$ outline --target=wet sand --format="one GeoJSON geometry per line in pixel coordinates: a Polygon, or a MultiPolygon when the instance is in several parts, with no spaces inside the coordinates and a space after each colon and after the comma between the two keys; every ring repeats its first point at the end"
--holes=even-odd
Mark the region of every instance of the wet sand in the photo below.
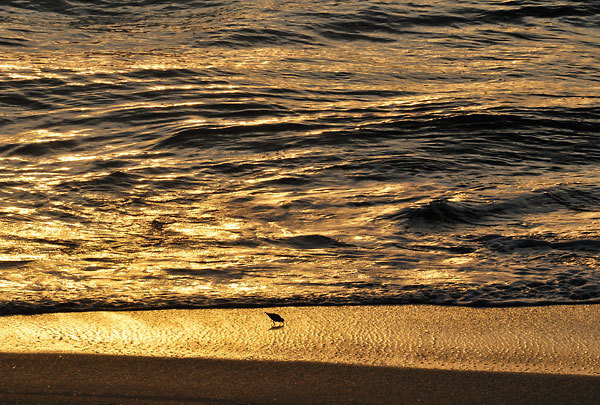
{"type": "Polygon", "coordinates": [[[475,403],[595,403],[600,396],[600,305],[518,308],[468,308],[421,306],[307,307],[270,308],[287,319],[284,328],[274,328],[262,309],[169,310],[158,311],[71,313],[24,316],[7,316],[0,318],[0,396],[1,402],[48,403],[141,403],[194,401],[204,403],[475,403]]]}
{"type": "Polygon", "coordinates": [[[336,404],[356,403],[373,404],[457,403],[464,404],[498,403],[517,404],[596,404],[600,394],[600,384],[597,377],[516,373],[503,373],[375,367],[325,363],[159,358],[144,357],[56,354],[0,354],[0,402],[10,402],[59,404],[70,403],[87,404],[172,403],[193,402],[211,404],[231,403],[336,404]]]}

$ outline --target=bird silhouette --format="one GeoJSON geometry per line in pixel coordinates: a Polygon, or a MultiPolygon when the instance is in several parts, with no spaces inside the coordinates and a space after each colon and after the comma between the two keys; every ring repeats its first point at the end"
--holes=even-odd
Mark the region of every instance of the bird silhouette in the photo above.
{"type": "Polygon", "coordinates": [[[278,314],[274,313],[265,312],[273,322],[274,325],[276,325],[276,323],[284,323],[284,319],[278,314]]]}

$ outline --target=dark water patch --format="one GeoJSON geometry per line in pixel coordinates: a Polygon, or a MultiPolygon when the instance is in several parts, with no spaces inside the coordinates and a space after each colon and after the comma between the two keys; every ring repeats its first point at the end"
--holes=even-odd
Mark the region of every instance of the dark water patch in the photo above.
{"type": "Polygon", "coordinates": [[[70,250],[75,249],[80,246],[80,240],[58,239],[38,237],[28,237],[18,236],[14,235],[7,239],[9,239],[20,242],[24,244],[33,244],[45,246],[51,246],[69,249],[70,250]]]}
{"type": "MultiPolygon", "coordinates": [[[[153,11],[157,12],[164,11],[168,11],[169,6],[154,0],[126,1],[115,2],[111,0],[97,0],[95,1],[83,0],[7,0],[6,5],[10,7],[32,10],[40,12],[53,13],[68,16],[88,17],[87,22],[94,21],[99,17],[124,17],[128,16],[131,18],[137,14],[153,11]]],[[[192,6],[195,2],[196,5],[201,6],[203,2],[183,0],[179,0],[174,3],[186,7],[192,6]]]]}
{"type": "Polygon", "coordinates": [[[140,183],[143,179],[139,176],[120,171],[116,171],[110,174],[97,177],[87,180],[69,181],[58,184],[57,189],[61,190],[82,191],[91,191],[114,192],[118,191],[120,189],[129,189],[140,183]]]}
{"type": "Polygon", "coordinates": [[[562,210],[568,210],[580,212],[594,210],[600,205],[600,190],[596,187],[576,188],[555,187],[550,189],[538,190],[503,201],[483,202],[453,201],[443,197],[432,200],[422,204],[406,208],[395,214],[385,216],[384,219],[401,220],[410,227],[446,227],[460,224],[477,225],[484,225],[516,218],[528,214],[556,212],[562,210]]]}
{"type": "Polygon", "coordinates": [[[81,257],[81,260],[83,260],[87,262],[98,263],[117,263],[121,260],[119,258],[107,257],[93,257],[89,256],[87,257],[81,257]]]}
{"type": "Polygon", "coordinates": [[[316,234],[312,235],[303,235],[278,239],[276,240],[270,240],[270,242],[285,245],[297,249],[322,249],[342,247],[349,247],[350,245],[332,238],[321,235],[316,234]]]}
{"type": "Polygon", "coordinates": [[[24,46],[27,44],[27,40],[23,39],[24,38],[4,37],[0,37],[0,46],[15,47],[19,47],[24,46]]]}
{"type": "Polygon", "coordinates": [[[469,254],[475,252],[478,248],[474,245],[457,245],[453,246],[439,245],[421,245],[412,243],[408,249],[414,250],[433,251],[439,251],[448,252],[454,254],[469,254]]]}
{"type": "Polygon", "coordinates": [[[111,159],[109,160],[105,160],[97,161],[93,162],[94,166],[99,169],[118,169],[127,167],[130,163],[129,161],[122,159],[111,159]]]}
{"type": "Polygon", "coordinates": [[[182,80],[183,78],[190,77],[198,79],[197,84],[227,84],[223,81],[205,81],[198,77],[198,72],[190,69],[172,68],[166,68],[164,69],[144,69],[128,71],[122,74],[124,78],[137,79],[173,79],[182,80]]]}
{"type": "Polygon", "coordinates": [[[380,290],[387,287],[386,285],[381,283],[367,282],[362,282],[358,281],[354,282],[341,282],[335,281],[327,282],[323,282],[306,280],[301,282],[301,284],[306,286],[329,287],[333,287],[352,288],[380,290]]]}
{"type": "MultiPolygon", "coordinates": [[[[134,108],[121,109],[108,111],[108,113],[98,119],[101,121],[112,120],[133,126],[147,126],[159,124],[164,124],[171,125],[179,119],[186,118],[192,115],[188,110],[184,109],[167,108],[159,107],[155,108],[141,107],[132,107],[134,108]]],[[[140,133],[140,138],[145,138],[146,136],[140,133]]]]}
{"type": "Polygon", "coordinates": [[[184,129],[176,132],[156,143],[155,148],[180,147],[203,147],[230,142],[229,136],[252,135],[271,135],[284,132],[298,132],[310,129],[310,126],[298,123],[293,123],[279,122],[277,123],[257,124],[204,127],[184,129]]]}
{"type": "Polygon", "coordinates": [[[490,216],[497,216],[505,214],[505,209],[501,206],[495,204],[485,205],[477,205],[469,203],[453,202],[443,198],[434,200],[422,206],[412,207],[404,209],[388,218],[395,220],[402,219],[408,226],[421,226],[425,225],[436,226],[442,226],[456,224],[461,224],[480,225],[490,216]]]}
{"type": "Polygon", "coordinates": [[[11,7],[20,8],[44,12],[64,13],[68,13],[71,7],[68,1],[64,0],[41,0],[37,1],[19,0],[7,0],[4,5],[11,7]]]}
{"type": "Polygon", "coordinates": [[[560,250],[574,250],[585,251],[600,252],[600,240],[592,240],[580,239],[582,240],[577,240],[561,242],[553,242],[551,245],[552,248],[560,250]]]}
{"type": "Polygon", "coordinates": [[[28,265],[29,264],[35,262],[35,260],[0,260],[0,270],[17,268],[28,265]]]}
{"type": "Polygon", "coordinates": [[[64,150],[73,151],[78,147],[79,143],[77,140],[70,139],[68,140],[62,140],[38,142],[23,145],[21,144],[16,144],[2,145],[0,148],[0,152],[6,151],[9,156],[27,156],[38,157],[64,150]]]}
{"type": "Polygon", "coordinates": [[[417,26],[450,26],[468,23],[470,18],[466,16],[434,13],[412,13],[407,16],[406,10],[391,6],[382,7],[372,6],[366,9],[356,10],[351,13],[320,13],[311,15],[318,21],[324,22],[307,28],[315,30],[323,36],[327,38],[346,40],[353,40],[360,39],[388,41],[394,40],[386,37],[367,35],[375,33],[392,34],[398,35],[415,32],[408,29],[417,26]]]}
{"type": "Polygon", "coordinates": [[[584,279],[579,277],[577,277],[568,281],[569,284],[576,286],[582,286],[586,284],[587,284],[587,280],[584,279]]]}
{"type": "Polygon", "coordinates": [[[380,36],[360,34],[355,32],[327,30],[322,30],[319,32],[322,37],[329,39],[332,39],[338,41],[354,41],[379,42],[385,43],[386,42],[392,42],[396,40],[380,36]]]}
{"type": "MultiPolygon", "coordinates": [[[[44,92],[36,95],[36,97],[51,102],[60,107],[84,107],[96,109],[100,103],[104,103],[104,107],[138,100],[134,92],[135,86],[121,82],[105,83],[98,83],[90,82],[84,78],[77,84],[72,84],[58,85],[51,87],[46,87],[44,92]]],[[[74,77],[73,80],[80,80],[80,78],[74,77]]],[[[83,120],[78,122],[84,122],[83,120]]]]}
{"type": "Polygon", "coordinates": [[[22,188],[20,189],[27,188],[30,184],[31,183],[21,180],[3,180],[5,181],[0,181],[0,190],[4,189],[17,188],[22,188]]]}
{"type": "Polygon", "coordinates": [[[515,3],[506,3],[499,7],[487,7],[483,4],[473,2],[471,6],[455,7],[441,5],[434,8],[426,6],[420,9],[416,4],[404,5],[387,4],[383,5],[372,5],[349,11],[341,9],[330,12],[308,12],[306,15],[312,18],[316,24],[304,28],[315,31],[325,37],[340,40],[398,40],[401,35],[414,34],[429,27],[455,27],[484,25],[493,26],[504,23],[509,23],[513,25],[523,25],[527,19],[556,19],[560,18],[566,21],[568,17],[594,17],[599,10],[597,5],[586,2],[577,2],[567,5],[526,5],[515,3]],[[384,33],[392,37],[385,37],[372,36],[373,33],[384,33]]]}
{"type": "Polygon", "coordinates": [[[232,279],[239,279],[244,277],[244,273],[236,271],[228,270],[220,270],[212,268],[183,268],[185,267],[177,268],[166,268],[160,269],[163,271],[171,275],[180,276],[190,276],[194,278],[201,278],[218,279],[216,280],[225,279],[229,280],[232,279]]]}
{"type": "Polygon", "coordinates": [[[312,200],[308,199],[294,199],[294,200],[281,204],[280,205],[281,208],[288,210],[299,210],[313,208],[324,208],[322,207],[321,207],[312,200]]]}
{"type": "MultiPolygon", "coordinates": [[[[424,170],[430,166],[439,168],[442,161],[445,169],[457,165],[468,165],[511,166],[517,162],[535,167],[546,166],[550,162],[561,165],[578,164],[595,164],[600,162],[600,147],[597,141],[596,129],[600,122],[597,113],[588,110],[580,111],[514,111],[510,114],[502,113],[467,113],[439,115],[435,113],[408,111],[404,114],[390,117],[354,128],[348,128],[348,122],[331,121],[329,128],[322,128],[319,136],[301,137],[291,141],[299,147],[311,145],[368,144],[374,145],[386,139],[405,139],[419,142],[416,146],[427,155],[421,158],[424,170]],[[431,165],[427,164],[426,159],[430,159],[431,165]],[[528,146],[537,145],[533,149],[528,146]],[[435,161],[432,157],[440,159],[435,161]]],[[[406,160],[417,159],[413,150],[405,150],[406,160]]]]}
{"type": "MultiPolygon", "coordinates": [[[[347,163],[333,164],[328,168],[328,171],[335,172],[340,171],[345,175],[358,181],[369,180],[382,181],[398,179],[401,176],[407,176],[420,173],[429,173],[439,171],[442,167],[446,172],[451,172],[460,169],[454,160],[441,157],[437,159],[431,158],[421,158],[417,156],[403,155],[397,152],[395,153],[401,156],[387,156],[383,158],[370,159],[366,158],[347,163]]],[[[330,139],[326,141],[324,140],[323,144],[332,145],[336,145],[335,141],[330,139]]],[[[351,143],[342,138],[344,145],[351,143]]]]}
{"type": "Polygon", "coordinates": [[[38,210],[38,216],[43,217],[52,218],[58,220],[64,224],[69,224],[90,225],[91,223],[90,219],[81,213],[73,210],[70,207],[66,206],[64,207],[56,207],[44,209],[43,208],[38,210]]]}
{"type": "Polygon", "coordinates": [[[217,163],[212,165],[210,169],[215,172],[219,173],[230,174],[242,174],[247,175],[256,171],[260,169],[255,163],[241,162],[233,162],[217,163]]]}
{"type": "MultiPolygon", "coordinates": [[[[165,180],[156,180],[151,183],[156,189],[161,190],[191,190],[196,188],[206,183],[196,177],[190,176],[186,176],[182,175],[177,177],[177,178],[165,180]]],[[[193,201],[189,201],[190,203],[193,201]]]]}
{"type": "MultiPolygon", "coordinates": [[[[329,88],[325,89],[315,88],[306,88],[301,94],[307,94],[320,99],[324,98],[326,99],[330,98],[333,100],[350,98],[348,99],[359,100],[384,99],[404,96],[407,97],[418,95],[415,92],[406,90],[390,90],[383,88],[345,88],[329,88]]],[[[371,114],[388,110],[377,106],[366,106],[356,107],[344,110],[350,113],[371,114]]],[[[296,58],[288,58],[288,62],[293,63],[309,62],[300,60],[296,58]]],[[[323,72],[319,72],[319,77],[322,77],[323,72]]],[[[307,72],[310,76],[312,72],[307,72]]],[[[324,78],[330,78],[328,75],[324,78]]],[[[333,75],[338,74],[336,71],[333,75]]],[[[335,79],[335,76],[330,77],[335,79]]]]}
{"type": "Polygon", "coordinates": [[[485,235],[474,240],[481,243],[489,249],[496,252],[505,253],[513,252],[517,250],[528,249],[532,249],[537,251],[542,250],[562,250],[573,251],[596,252],[600,252],[600,240],[590,239],[585,239],[565,241],[554,241],[536,238],[522,238],[509,236],[495,235],[485,235]]]}
{"type": "Polygon", "coordinates": [[[587,189],[579,188],[567,188],[557,187],[552,189],[540,190],[543,194],[538,198],[540,203],[546,203],[550,200],[573,211],[585,212],[590,211],[595,211],[600,203],[600,187],[591,187],[587,189]]]}
{"type": "Polygon", "coordinates": [[[5,104],[10,106],[14,106],[23,108],[29,108],[33,110],[48,110],[53,107],[51,105],[35,99],[29,97],[22,94],[14,93],[11,94],[7,93],[2,94],[4,95],[0,95],[0,104],[5,104]]]}
{"type": "Polygon", "coordinates": [[[274,104],[250,102],[245,102],[211,103],[203,104],[198,113],[207,117],[229,117],[254,118],[264,116],[272,117],[288,115],[290,112],[288,108],[274,104]]]}
{"type": "Polygon", "coordinates": [[[600,12],[600,6],[591,2],[581,2],[575,1],[568,5],[561,4],[557,5],[546,4],[542,5],[525,5],[514,2],[511,2],[501,9],[495,10],[485,11],[479,14],[477,21],[482,21],[491,24],[502,22],[508,22],[513,23],[516,21],[522,21],[527,18],[552,19],[577,16],[582,17],[592,17],[600,12]]]}
{"type": "Polygon", "coordinates": [[[487,113],[473,113],[447,114],[440,116],[423,114],[418,118],[400,120],[396,123],[390,123],[390,125],[396,125],[417,130],[437,128],[442,128],[452,131],[460,131],[466,133],[476,133],[480,131],[499,130],[545,129],[566,130],[576,132],[582,131],[591,133],[596,130],[600,117],[597,110],[591,109],[575,109],[570,111],[546,109],[530,110],[512,111],[508,113],[500,111],[491,111],[487,113]]]}
{"type": "Polygon", "coordinates": [[[494,251],[502,253],[507,253],[519,249],[534,249],[538,250],[543,249],[549,249],[553,246],[550,241],[526,238],[520,238],[506,237],[499,235],[487,235],[476,239],[476,241],[481,242],[488,248],[494,251]]]}
{"type": "Polygon", "coordinates": [[[277,45],[295,44],[314,45],[319,43],[314,38],[303,33],[265,27],[258,29],[246,27],[242,29],[226,30],[220,33],[219,43],[222,47],[223,45],[236,46],[254,46],[277,45]]]}
{"type": "Polygon", "coordinates": [[[36,77],[38,78],[17,79],[1,81],[0,84],[0,89],[12,89],[10,88],[21,90],[40,90],[41,87],[47,90],[68,84],[63,80],[57,78],[49,77],[36,77]]]}
{"type": "Polygon", "coordinates": [[[493,31],[492,35],[496,34],[497,35],[503,35],[522,41],[541,41],[548,40],[549,35],[547,34],[543,35],[529,32],[515,32],[497,31],[493,31]]]}
{"type": "Polygon", "coordinates": [[[120,171],[116,171],[106,176],[91,180],[88,184],[94,187],[97,186],[125,186],[129,187],[135,184],[140,180],[139,176],[134,175],[120,171]]]}

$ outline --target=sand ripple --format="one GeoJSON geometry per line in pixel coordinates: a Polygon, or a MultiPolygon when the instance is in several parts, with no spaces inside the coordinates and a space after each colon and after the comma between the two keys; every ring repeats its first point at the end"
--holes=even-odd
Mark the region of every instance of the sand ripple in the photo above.
{"type": "Polygon", "coordinates": [[[477,308],[418,306],[297,307],[273,308],[268,310],[280,313],[287,321],[283,328],[274,328],[262,309],[218,309],[117,312],[66,313],[25,316],[9,316],[0,318],[0,352],[70,352],[172,357],[194,357],[269,360],[293,360],[410,367],[471,370],[514,371],[593,375],[600,375],[600,366],[597,361],[600,356],[600,306],[571,306],[504,308],[477,308]]]}

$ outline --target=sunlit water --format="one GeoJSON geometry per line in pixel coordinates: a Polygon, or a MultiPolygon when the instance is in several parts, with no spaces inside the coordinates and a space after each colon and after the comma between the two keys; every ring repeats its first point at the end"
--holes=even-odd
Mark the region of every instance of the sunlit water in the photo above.
{"type": "Polygon", "coordinates": [[[0,313],[80,309],[322,304],[411,303],[482,305],[600,302],[600,4],[588,1],[300,1],[8,0],[0,8],[0,313]]]}

